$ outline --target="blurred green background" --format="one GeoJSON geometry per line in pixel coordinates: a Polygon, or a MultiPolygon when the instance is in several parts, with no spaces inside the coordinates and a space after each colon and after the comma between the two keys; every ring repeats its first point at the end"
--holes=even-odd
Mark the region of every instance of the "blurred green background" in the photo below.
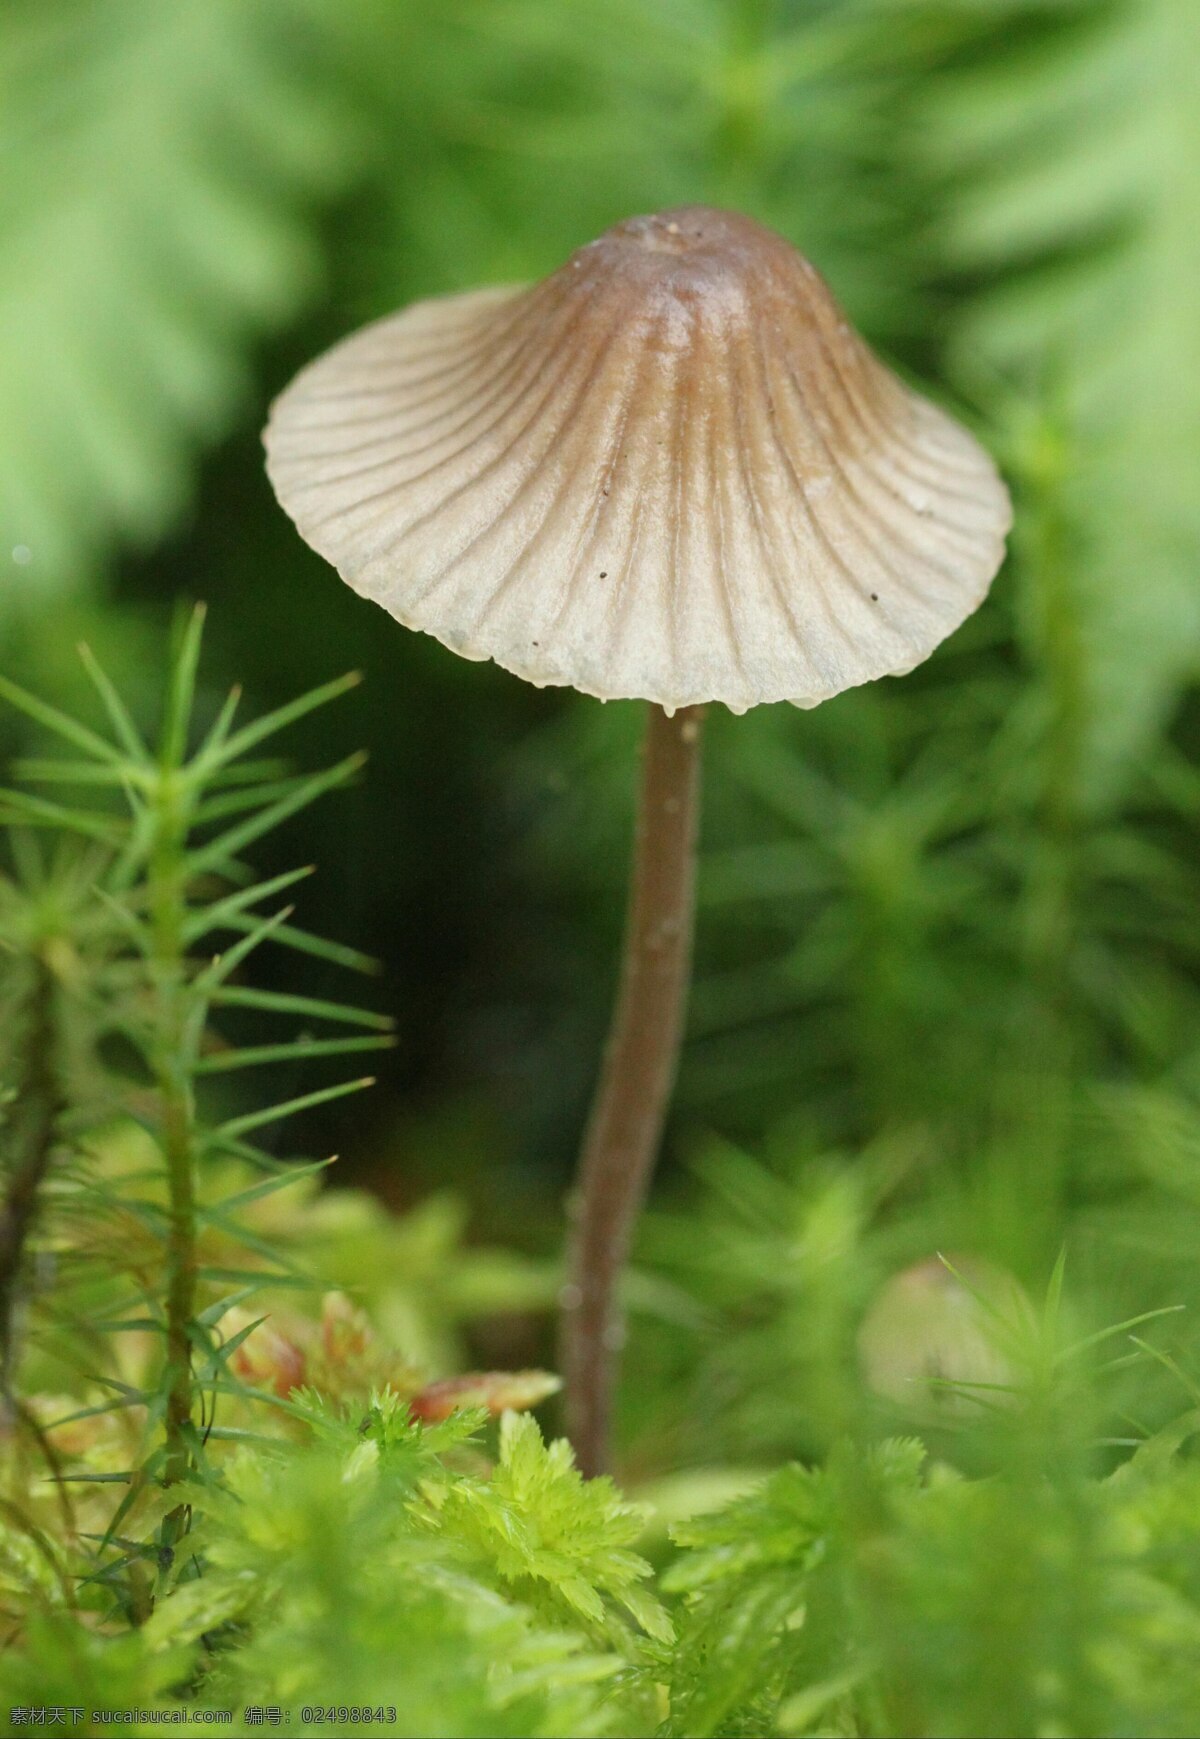
{"type": "MultiPolygon", "coordinates": [[[[401,1041],[371,1098],[314,1115],[297,1144],[343,1154],[342,1173],[403,1208],[448,1185],[466,1195],[476,1236],[551,1253],[611,997],[630,824],[637,707],[530,689],[495,667],[467,664],[353,596],[295,534],[266,485],[258,436],[269,401],[303,362],[353,327],[419,296],[540,275],[617,219],[689,200],[734,205],[775,226],[817,262],[853,318],[892,364],[967,420],[997,455],[1017,499],[1013,550],[986,606],[920,671],[801,713],[782,706],[711,720],[695,991],[682,1079],[636,1289],[626,1434],[648,1463],[812,1448],[839,1425],[856,1324],[882,1277],[941,1248],[1000,1263],[1040,1290],[1060,1249],[1086,1325],[1200,1295],[1200,1007],[1197,851],[1200,626],[1200,4],[1168,0],[2,0],[0,21],[0,666],[65,706],[90,708],[72,648],[86,637],[147,717],[156,705],[169,618],[181,599],[211,605],[204,673],[213,701],[235,679],[258,710],[355,665],[368,684],[296,742],[309,762],[368,746],[366,779],[273,839],[262,872],[316,860],[303,921],[379,956],[401,1041]]],[[[1176,1406],[1162,1371],[1129,1379],[1139,1429],[1176,1406]]],[[[288,957],[261,967],[261,982],[323,991],[322,966],[288,957]]],[[[1165,1339],[1187,1360],[1196,1334],[1182,1315],[1165,1339]]],[[[526,1353],[519,1324],[484,1351],[526,1353]]],[[[0,751],[25,742],[6,714],[0,751]]]]}

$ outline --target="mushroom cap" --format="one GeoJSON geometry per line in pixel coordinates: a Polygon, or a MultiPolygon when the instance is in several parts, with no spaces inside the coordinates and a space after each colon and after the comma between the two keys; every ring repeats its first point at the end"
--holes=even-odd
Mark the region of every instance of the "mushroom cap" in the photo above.
{"type": "Polygon", "coordinates": [[[1007,492],[989,457],[963,427],[901,382],[852,330],[817,270],[780,236],[745,217],[696,205],[626,220],[535,286],[492,288],[419,302],[352,335],[302,371],[274,403],[265,435],[270,481],[303,536],[360,593],[467,658],[490,659],[536,685],[569,685],[600,698],[641,697],[669,709],[717,700],[737,712],[770,700],[811,706],[853,685],[913,668],[980,603],[1001,561],[1011,517],[1007,492]]]}

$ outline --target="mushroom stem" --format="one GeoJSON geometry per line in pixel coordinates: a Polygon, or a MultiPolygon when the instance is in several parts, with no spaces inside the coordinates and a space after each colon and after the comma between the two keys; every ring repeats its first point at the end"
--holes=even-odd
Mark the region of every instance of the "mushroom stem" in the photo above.
{"type": "Polygon", "coordinates": [[[563,1357],[567,1427],[581,1471],[590,1477],[604,1470],[607,1462],[610,1410],[624,1326],[616,1291],[657,1153],[680,1052],[691,965],[702,706],[684,707],[671,716],[653,703],[648,709],[637,828],[619,988],[601,1075],[581,1153],[563,1306],[563,1357]]]}

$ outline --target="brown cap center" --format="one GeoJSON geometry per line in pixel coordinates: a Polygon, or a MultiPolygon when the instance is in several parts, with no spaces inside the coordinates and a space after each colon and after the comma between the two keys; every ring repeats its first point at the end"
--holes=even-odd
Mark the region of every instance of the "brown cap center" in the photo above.
{"type": "Polygon", "coordinates": [[[679,255],[722,247],[725,238],[720,233],[729,226],[721,221],[725,215],[705,207],[682,207],[663,213],[634,217],[616,226],[609,233],[613,238],[650,252],[679,255]]]}
{"type": "Polygon", "coordinates": [[[565,276],[573,280],[576,290],[590,297],[616,295],[630,299],[630,314],[682,304],[702,309],[715,318],[727,313],[746,316],[781,283],[785,285],[796,272],[798,257],[782,239],[749,218],[698,204],[635,217],[614,226],[594,242],[577,251],[565,276]]]}

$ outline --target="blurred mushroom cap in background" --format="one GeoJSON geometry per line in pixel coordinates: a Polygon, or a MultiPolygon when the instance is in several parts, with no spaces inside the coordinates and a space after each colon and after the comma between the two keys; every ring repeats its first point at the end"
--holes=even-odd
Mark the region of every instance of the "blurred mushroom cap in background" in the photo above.
{"type": "Polygon", "coordinates": [[[1032,1321],[1032,1308],[1025,1291],[1012,1273],[982,1258],[955,1255],[948,1265],[934,1256],[893,1275],[878,1292],[859,1330],[858,1346],[861,1371],[869,1390],[924,1420],[970,1418],[984,1405],[1013,1404],[1020,1376],[1010,1354],[1020,1324],[1032,1321]]]}
{"type": "Polygon", "coordinates": [[[990,458],[962,427],[891,374],[848,324],[818,272],[786,240],[746,217],[695,205],[619,223],[534,287],[492,288],[421,302],[361,330],[306,368],[275,402],[265,436],[272,485],[303,536],[360,593],[467,658],[490,659],[536,685],[567,685],[602,698],[644,698],[668,709],[717,700],[736,712],[771,700],[811,706],[853,685],[914,668],[980,603],[1003,558],[1010,500],[990,458]]]}

